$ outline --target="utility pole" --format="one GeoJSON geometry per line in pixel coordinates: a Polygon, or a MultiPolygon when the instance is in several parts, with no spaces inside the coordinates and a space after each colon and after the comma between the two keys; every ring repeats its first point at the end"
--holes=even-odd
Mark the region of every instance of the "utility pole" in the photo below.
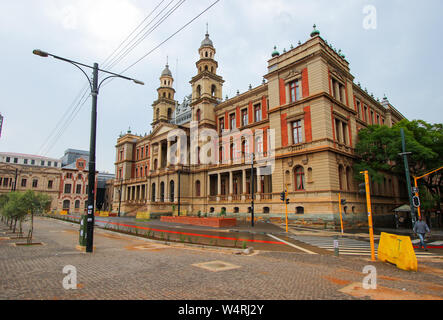
{"type": "Polygon", "coordinates": [[[95,155],[96,151],[96,135],[97,113],[97,95],[98,97],[100,87],[104,81],[110,78],[120,78],[132,81],[137,84],[144,85],[144,83],[138,80],[127,77],[122,75],[99,69],[98,63],[94,63],[93,67],[71,60],[48,53],[38,49],[33,50],[33,54],[43,57],[52,57],[59,60],[67,62],[77,67],[87,78],[90,86],[92,99],[91,120],[90,149],[88,175],[88,199],[87,214],[86,245],[86,252],[91,253],[93,249],[94,212],[95,185],[96,157],[95,155]],[[80,66],[93,69],[92,83],[88,75],[80,66]],[[98,84],[98,72],[100,71],[109,75],[98,84]]]}
{"type": "Polygon", "coordinates": [[[405,171],[407,189],[407,193],[409,198],[410,208],[410,212],[412,224],[412,227],[414,227],[416,220],[415,211],[413,203],[411,185],[409,166],[407,156],[408,155],[413,154],[410,152],[406,152],[405,135],[404,130],[402,127],[400,130],[401,134],[402,146],[402,151],[399,155],[403,156],[405,171]]]}

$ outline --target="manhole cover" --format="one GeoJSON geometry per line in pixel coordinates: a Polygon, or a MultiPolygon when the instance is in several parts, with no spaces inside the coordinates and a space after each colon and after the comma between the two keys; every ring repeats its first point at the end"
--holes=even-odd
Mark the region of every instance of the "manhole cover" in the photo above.
{"type": "Polygon", "coordinates": [[[226,262],[220,261],[211,261],[213,262],[209,262],[194,264],[192,265],[194,266],[215,272],[221,271],[225,271],[240,268],[240,266],[234,265],[226,262]]]}

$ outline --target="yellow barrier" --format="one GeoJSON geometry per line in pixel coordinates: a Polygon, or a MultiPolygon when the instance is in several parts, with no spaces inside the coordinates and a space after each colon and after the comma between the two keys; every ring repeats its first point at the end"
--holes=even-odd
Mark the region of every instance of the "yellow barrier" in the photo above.
{"type": "Polygon", "coordinates": [[[64,210],[60,212],[60,215],[67,215],[68,213],[68,211],[64,210]]]}
{"type": "Polygon", "coordinates": [[[137,212],[136,219],[150,219],[150,212],[137,212]]]}
{"type": "Polygon", "coordinates": [[[392,234],[385,233],[381,233],[380,240],[378,248],[378,258],[380,261],[393,263],[400,269],[408,271],[417,271],[418,267],[417,260],[410,237],[408,236],[400,236],[392,234]]]}
{"type": "Polygon", "coordinates": [[[102,217],[109,217],[109,212],[105,211],[99,211],[99,216],[102,217]]]}

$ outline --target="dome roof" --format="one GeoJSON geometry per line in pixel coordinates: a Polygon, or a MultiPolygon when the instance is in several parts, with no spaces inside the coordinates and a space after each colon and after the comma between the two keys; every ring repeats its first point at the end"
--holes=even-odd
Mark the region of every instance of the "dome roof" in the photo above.
{"type": "Polygon", "coordinates": [[[169,65],[167,64],[161,75],[163,78],[163,76],[167,76],[172,77],[172,74],[169,68],[169,65]]]}
{"type": "Polygon", "coordinates": [[[205,38],[201,43],[201,47],[206,46],[208,46],[213,47],[213,43],[211,39],[210,41],[209,35],[210,34],[206,33],[206,37],[205,38]]]}
{"type": "Polygon", "coordinates": [[[272,57],[279,56],[280,55],[278,51],[277,52],[277,48],[278,47],[274,46],[274,51],[272,53],[272,57]]]}
{"type": "Polygon", "coordinates": [[[319,32],[316,28],[316,25],[314,24],[313,26],[314,30],[312,32],[310,36],[313,37],[318,36],[316,35],[320,35],[320,30],[319,32]]]}

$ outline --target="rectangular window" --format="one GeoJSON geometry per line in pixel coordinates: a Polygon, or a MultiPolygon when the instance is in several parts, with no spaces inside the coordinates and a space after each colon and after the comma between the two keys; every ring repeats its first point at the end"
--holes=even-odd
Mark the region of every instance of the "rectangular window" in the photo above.
{"type": "Polygon", "coordinates": [[[374,124],[374,114],[372,110],[371,113],[371,124],[374,124]]]}
{"type": "Polygon", "coordinates": [[[48,161],[48,166],[51,166],[52,164],[52,162],[50,161],[48,161]]]}
{"type": "Polygon", "coordinates": [[[81,194],[81,189],[82,185],[78,184],[76,186],[76,194],[81,194]]]}
{"type": "Polygon", "coordinates": [[[54,162],[54,167],[57,167],[58,163],[56,162],[54,162]]]}
{"type": "Polygon", "coordinates": [[[36,179],[34,179],[32,183],[32,187],[35,188],[39,187],[38,186],[38,180],[36,179]]]}
{"type": "Polygon", "coordinates": [[[380,117],[377,113],[377,124],[380,125],[380,117]]]}
{"type": "Polygon", "coordinates": [[[261,106],[262,105],[258,104],[254,106],[255,120],[255,122],[258,122],[262,120],[262,117],[261,106]]]}
{"type": "Polygon", "coordinates": [[[136,152],[136,159],[139,160],[139,149],[137,149],[136,152]]]}
{"type": "Polygon", "coordinates": [[[28,180],[23,178],[21,181],[21,187],[26,187],[27,181],[28,180]]]}
{"type": "Polygon", "coordinates": [[[303,142],[301,120],[297,120],[292,123],[292,130],[293,140],[293,144],[298,144],[303,142]]]}
{"type": "Polygon", "coordinates": [[[65,194],[69,194],[71,193],[71,189],[72,185],[70,184],[65,184],[64,192],[65,194]]]}
{"type": "Polygon", "coordinates": [[[364,107],[364,119],[362,119],[366,122],[368,122],[368,109],[366,105],[364,107]]]}
{"type": "Polygon", "coordinates": [[[14,163],[18,163],[18,158],[14,158],[14,163]]]}
{"type": "Polygon", "coordinates": [[[358,116],[359,119],[361,119],[361,105],[360,101],[356,100],[356,104],[358,116]]]}
{"type": "Polygon", "coordinates": [[[122,161],[123,159],[123,150],[120,150],[120,156],[119,160],[122,161]]]}
{"type": "Polygon", "coordinates": [[[219,119],[219,125],[220,135],[223,131],[224,129],[224,117],[220,118],[219,119]]]}
{"type": "Polygon", "coordinates": [[[6,162],[9,163],[10,161],[10,157],[6,157],[6,162]]]}
{"type": "Polygon", "coordinates": [[[234,130],[232,129],[236,128],[236,123],[235,114],[230,114],[230,130],[234,130]]]}
{"type": "Polygon", "coordinates": [[[67,173],[66,175],[66,179],[72,179],[72,173],[67,173]]]}
{"type": "Polygon", "coordinates": [[[346,146],[348,143],[348,128],[346,123],[344,122],[342,122],[343,134],[343,142],[346,146]]]}
{"type": "Polygon", "coordinates": [[[35,160],[32,159],[31,161],[31,165],[35,165],[35,160]]]}
{"type": "Polygon", "coordinates": [[[300,82],[297,78],[297,80],[290,82],[289,87],[290,98],[290,102],[294,102],[300,100],[301,94],[300,86],[300,82]]]}
{"type": "Polygon", "coordinates": [[[24,159],[24,164],[28,164],[28,159],[24,159]]]}
{"type": "Polygon", "coordinates": [[[43,161],[41,161],[41,166],[44,166],[45,162],[43,161]]]}
{"type": "Polygon", "coordinates": [[[141,156],[143,159],[144,153],[144,147],[142,147],[141,150],[141,156]]]}
{"type": "Polygon", "coordinates": [[[53,181],[51,180],[49,180],[48,183],[48,189],[52,189],[53,185],[53,181]]]}
{"type": "Polygon", "coordinates": [[[249,122],[248,117],[248,111],[247,109],[243,109],[241,112],[242,126],[244,126],[248,125],[249,122]]]}
{"type": "Polygon", "coordinates": [[[8,186],[8,178],[4,178],[3,181],[3,186],[6,187],[8,186]]]}

